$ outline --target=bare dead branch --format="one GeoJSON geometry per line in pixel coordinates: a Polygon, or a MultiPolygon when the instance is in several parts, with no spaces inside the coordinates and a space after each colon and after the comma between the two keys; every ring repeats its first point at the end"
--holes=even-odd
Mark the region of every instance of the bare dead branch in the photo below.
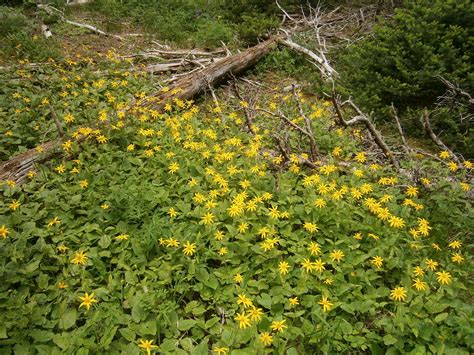
{"type": "Polygon", "coordinates": [[[397,128],[399,132],[403,144],[403,148],[406,153],[410,153],[411,149],[407,142],[404,132],[402,127],[396,110],[392,102],[391,107],[391,112],[396,122],[397,128]]]}
{"type": "Polygon", "coordinates": [[[338,98],[333,90],[332,100],[336,114],[338,118],[343,127],[346,127],[354,125],[358,123],[362,123],[370,133],[371,136],[375,144],[381,149],[385,156],[389,159],[391,163],[395,168],[399,169],[399,163],[394,154],[389,147],[385,142],[381,133],[377,131],[377,130],[371,121],[360,109],[351,99],[349,99],[340,104],[338,98]],[[358,114],[348,121],[344,120],[341,109],[344,105],[348,105],[358,114]]]}
{"type": "Polygon", "coordinates": [[[310,140],[310,145],[311,157],[314,162],[317,158],[317,155],[319,155],[319,153],[312,129],[311,124],[311,122],[307,116],[304,112],[301,101],[297,92],[296,93],[296,88],[293,89],[293,94],[297,103],[300,115],[303,117],[305,124],[305,130],[308,132],[308,136],[310,140]]]}
{"type": "MultiPolygon", "coordinates": [[[[248,131],[249,132],[253,134],[255,133],[253,127],[253,120],[251,116],[246,107],[242,107],[246,120],[246,124],[248,131]]],[[[240,93],[236,80],[235,76],[233,76],[233,87],[236,94],[240,101],[245,101],[241,94],[240,93]]]]}
{"type": "Polygon", "coordinates": [[[442,149],[448,152],[456,163],[460,165],[462,163],[459,159],[442,141],[434,132],[432,129],[429,119],[429,114],[428,110],[424,110],[423,114],[422,115],[422,123],[425,130],[433,141],[437,145],[442,149]]]}
{"type": "Polygon", "coordinates": [[[54,121],[58,131],[59,134],[62,138],[64,135],[64,131],[60,122],[58,119],[58,118],[54,109],[51,105],[52,104],[48,104],[50,110],[51,116],[54,121]]]}
{"type": "Polygon", "coordinates": [[[43,10],[49,14],[54,14],[58,15],[63,22],[70,24],[74,26],[87,29],[95,33],[105,36],[117,38],[117,39],[121,40],[125,39],[122,37],[117,35],[113,35],[105,32],[91,25],[69,20],[65,18],[64,13],[60,10],[50,5],[41,4],[37,4],[37,8],[43,10]]]}
{"type": "Polygon", "coordinates": [[[338,74],[330,65],[326,57],[320,52],[320,55],[318,55],[312,51],[288,39],[279,38],[277,42],[288,47],[311,58],[315,63],[313,63],[316,67],[321,68],[323,75],[329,79],[338,74]]]}

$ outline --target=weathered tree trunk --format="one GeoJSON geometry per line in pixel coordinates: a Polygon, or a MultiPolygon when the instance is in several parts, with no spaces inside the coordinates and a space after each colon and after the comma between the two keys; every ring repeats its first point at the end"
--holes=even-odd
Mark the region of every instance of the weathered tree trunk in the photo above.
{"type": "Polygon", "coordinates": [[[60,141],[49,141],[36,148],[31,149],[5,162],[0,165],[0,181],[12,180],[19,184],[20,184],[26,180],[28,173],[34,169],[34,164],[39,163],[50,158],[55,155],[57,151],[55,147],[60,141]]]}
{"type": "Polygon", "coordinates": [[[160,92],[141,102],[140,106],[151,106],[157,108],[161,108],[169,99],[176,98],[187,100],[192,98],[213,86],[218,84],[230,76],[239,74],[255,64],[271,50],[276,46],[276,38],[273,37],[265,41],[240,53],[221,59],[201,70],[184,77],[177,81],[166,93],[160,92]],[[173,89],[179,89],[178,93],[173,89]]]}

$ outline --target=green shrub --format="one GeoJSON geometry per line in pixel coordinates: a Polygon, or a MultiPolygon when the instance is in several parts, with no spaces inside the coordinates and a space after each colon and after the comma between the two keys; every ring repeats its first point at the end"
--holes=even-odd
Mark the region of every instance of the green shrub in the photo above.
{"type": "Polygon", "coordinates": [[[39,61],[37,62],[45,61],[51,58],[56,60],[61,58],[61,54],[54,39],[46,39],[40,36],[24,32],[20,32],[15,34],[11,34],[6,37],[3,44],[5,48],[3,53],[6,55],[18,59],[27,59],[31,61],[39,61]]]}
{"type": "Polygon", "coordinates": [[[248,44],[253,44],[258,42],[258,39],[263,37],[267,35],[278,27],[280,20],[275,16],[269,16],[263,13],[256,13],[251,15],[244,15],[242,18],[242,22],[236,25],[236,29],[238,34],[242,41],[248,44]]]}
{"type": "MultiPolygon", "coordinates": [[[[473,30],[474,16],[474,7],[469,0],[437,0],[408,2],[404,8],[397,10],[392,20],[384,22],[375,28],[374,35],[359,42],[342,55],[340,72],[343,86],[348,94],[352,95],[368,110],[376,110],[382,116],[388,112],[387,108],[392,102],[403,114],[409,108],[433,107],[438,97],[447,90],[438,77],[441,76],[460,85],[469,92],[474,89],[472,52],[474,52],[473,30]]],[[[458,123],[449,124],[454,128],[458,123]]],[[[439,122],[433,122],[435,126],[439,122]]]]}
{"type": "Polygon", "coordinates": [[[11,8],[3,6],[0,6],[0,38],[6,37],[12,34],[16,34],[20,32],[24,31],[30,27],[30,23],[27,17],[18,9],[11,8]]]}

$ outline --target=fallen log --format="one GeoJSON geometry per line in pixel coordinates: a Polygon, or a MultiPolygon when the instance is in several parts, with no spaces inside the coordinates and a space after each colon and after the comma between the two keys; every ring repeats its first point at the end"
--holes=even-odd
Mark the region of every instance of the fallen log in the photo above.
{"type": "Polygon", "coordinates": [[[18,184],[22,183],[27,180],[28,173],[34,169],[35,163],[39,163],[49,159],[56,155],[59,150],[55,149],[60,143],[59,139],[56,141],[50,141],[42,144],[37,147],[20,154],[13,158],[5,162],[0,165],[0,181],[4,181],[11,180],[18,184]]]}
{"type": "Polygon", "coordinates": [[[192,98],[211,87],[216,85],[233,75],[237,75],[252,66],[277,45],[277,37],[273,37],[263,42],[240,53],[226,57],[207,66],[206,68],[183,77],[174,83],[168,92],[159,92],[140,102],[141,107],[150,106],[154,108],[162,108],[165,102],[173,98],[177,98],[183,100],[187,100],[192,98]]]}

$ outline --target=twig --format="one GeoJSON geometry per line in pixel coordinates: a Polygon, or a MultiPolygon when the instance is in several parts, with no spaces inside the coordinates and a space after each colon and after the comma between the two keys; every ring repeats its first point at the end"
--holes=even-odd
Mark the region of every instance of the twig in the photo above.
{"type": "Polygon", "coordinates": [[[104,36],[107,36],[116,38],[120,40],[123,40],[124,38],[120,36],[107,33],[93,26],[69,20],[66,19],[63,12],[60,10],[50,5],[37,4],[38,9],[39,9],[43,10],[49,14],[54,14],[59,15],[60,19],[65,22],[72,25],[83,28],[85,28],[91,31],[104,36]]]}
{"type": "Polygon", "coordinates": [[[337,75],[337,72],[330,66],[328,61],[322,52],[318,55],[312,51],[294,42],[289,39],[277,38],[277,42],[305,55],[309,56],[315,62],[311,62],[322,71],[323,75],[328,78],[332,78],[332,77],[337,75]]]}
{"type": "Polygon", "coordinates": [[[391,107],[391,112],[396,122],[397,127],[403,144],[403,148],[406,153],[410,153],[411,149],[406,140],[404,132],[402,127],[396,110],[392,102],[391,107]]]}
{"type": "MultiPolygon", "coordinates": [[[[246,118],[246,125],[249,132],[253,134],[255,133],[253,127],[253,122],[252,118],[247,109],[248,108],[242,107],[246,118]]],[[[237,85],[235,76],[232,75],[234,79],[233,83],[234,89],[235,92],[240,101],[245,101],[241,95],[237,85]]]]}
{"type": "Polygon", "coordinates": [[[429,119],[429,114],[428,110],[425,109],[422,115],[422,123],[425,130],[433,141],[442,149],[449,152],[449,153],[453,159],[457,164],[461,164],[461,162],[457,156],[450,150],[434,132],[432,129],[429,119]]]}
{"type": "Polygon", "coordinates": [[[281,119],[287,124],[303,134],[303,135],[307,136],[310,141],[310,145],[311,155],[312,159],[316,159],[318,153],[317,148],[316,142],[313,135],[308,131],[304,128],[298,125],[293,122],[279,110],[278,109],[278,113],[276,113],[269,111],[265,109],[259,108],[258,110],[266,113],[271,115],[275,117],[279,117],[281,119]]]}
{"type": "Polygon", "coordinates": [[[376,145],[381,149],[385,156],[389,159],[391,163],[395,168],[399,169],[399,163],[395,156],[389,147],[385,142],[381,134],[377,131],[375,127],[370,120],[359,108],[350,98],[341,104],[339,104],[334,91],[332,97],[333,104],[337,113],[339,119],[344,127],[350,126],[360,122],[365,125],[365,126],[370,133],[376,145]],[[340,108],[345,105],[350,105],[358,115],[347,121],[344,120],[340,108]]]}
{"type": "Polygon", "coordinates": [[[296,88],[293,88],[293,94],[297,102],[298,107],[300,115],[302,116],[305,122],[306,130],[308,132],[308,136],[310,140],[310,148],[312,160],[314,161],[317,159],[317,155],[319,155],[319,152],[317,146],[311,126],[311,122],[304,112],[301,101],[299,98],[297,91],[296,93],[296,88]]]}
{"type": "Polygon", "coordinates": [[[59,135],[62,137],[64,136],[64,131],[60,122],[58,119],[55,111],[51,105],[52,104],[48,104],[48,106],[50,110],[51,116],[53,119],[58,130],[59,135]]]}

